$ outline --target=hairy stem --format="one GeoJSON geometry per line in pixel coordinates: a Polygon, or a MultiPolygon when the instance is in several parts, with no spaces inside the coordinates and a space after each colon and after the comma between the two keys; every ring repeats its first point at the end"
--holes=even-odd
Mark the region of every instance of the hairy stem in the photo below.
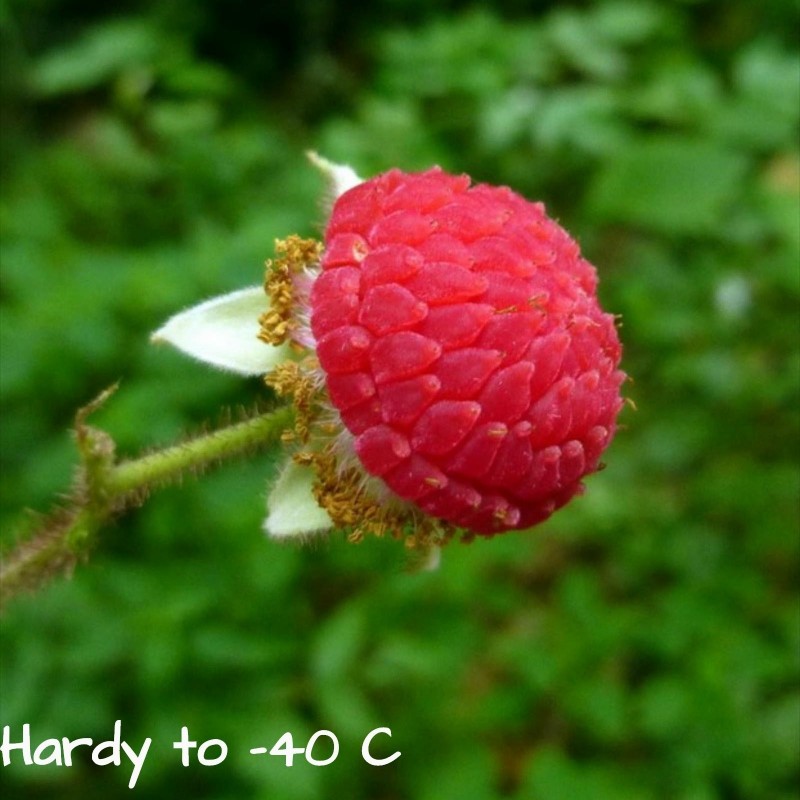
{"type": "Polygon", "coordinates": [[[292,410],[289,406],[255,417],[137,459],[124,462],[116,466],[107,478],[107,489],[115,496],[124,495],[167,482],[189,471],[199,471],[214,463],[235,457],[272,442],[286,429],[291,426],[292,410]]]}
{"type": "Polygon", "coordinates": [[[116,463],[113,456],[113,443],[108,435],[85,425],[86,412],[78,415],[77,438],[82,464],[77,490],[70,506],[58,510],[42,520],[0,561],[0,601],[2,605],[21,592],[36,590],[53,577],[70,572],[76,562],[86,551],[96,532],[112,518],[141,503],[148,493],[190,473],[198,473],[215,464],[253,452],[277,441],[283,432],[292,425],[293,411],[290,407],[282,407],[136,459],[116,463]]]}

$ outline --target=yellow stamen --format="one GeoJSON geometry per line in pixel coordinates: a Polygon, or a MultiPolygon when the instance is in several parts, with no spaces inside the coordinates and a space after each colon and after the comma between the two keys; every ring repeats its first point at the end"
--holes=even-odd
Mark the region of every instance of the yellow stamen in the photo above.
{"type": "Polygon", "coordinates": [[[305,362],[286,361],[280,364],[266,376],[265,381],[278,395],[286,397],[291,396],[296,410],[294,433],[301,442],[309,441],[310,429],[317,412],[318,397],[319,393],[314,380],[313,373],[305,362]]]}
{"type": "Polygon", "coordinates": [[[408,546],[435,544],[440,545],[450,540],[455,532],[455,527],[417,511],[404,504],[380,503],[370,496],[364,485],[364,477],[357,469],[341,470],[330,448],[312,455],[312,464],[317,477],[314,487],[315,499],[328,513],[337,528],[346,529],[350,542],[359,542],[368,534],[378,537],[389,535],[396,539],[405,536],[408,546]]]}
{"type": "Polygon", "coordinates": [[[275,250],[279,257],[267,261],[264,287],[270,302],[270,310],[264,313],[259,320],[260,327],[259,338],[268,344],[277,345],[284,343],[296,326],[295,310],[296,304],[294,294],[293,277],[318,263],[322,250],[322,243],[312,239],[304,239],[296,235],[292,235],[283,240],[275,240],[275,250]]]}

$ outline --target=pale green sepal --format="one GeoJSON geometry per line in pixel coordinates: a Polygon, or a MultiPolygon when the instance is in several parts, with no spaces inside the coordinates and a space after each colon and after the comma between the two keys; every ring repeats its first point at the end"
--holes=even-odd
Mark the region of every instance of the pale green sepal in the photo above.
{"type": "Polygon", "coordinates": [[[328,185],[328,199],[331,205],[346,191],[364,182],[352,168],[346,165],[339,165],[332,162],[313,151],[308,151],[307,156],[311,163],[323,173],[328,185]]]}
{"type": "Polygon", "coordinates": [[[422,572],[432,572],[439,569],[441,562],[441,547],[437,545],[431,544],[418,549],[410,550],[406,570],[408,572],[414,574],[422,572]]]}
{"type": "Polygon", "coordinates": [[[150,337],[153,343],[168,343],[190,356],[218,368],[245,375],[264,375],[290,356],[287,345],[273,346],[259,339],[259,318],[268,308],[268,300],[262,287],[258,286],[236,291],[201,303],[175,315],[150,337]]]}
{"type": "Polygon", "coordinates": [[[313,495],[312,488],[315,476],[311,467],[301,466],[289,459],[271,490],[267,501],[268,515],[263,526],[266,533],[272,538],[284,540],[295,538],[302,538],[327,531],[333,527],[333,523],[326,511],[318,505],[313,495]]]}
{"type": "Polygon", "coordinates": [[[436,545],[430,545],[417,567],[421,571],[435,571],[439,569],[441,562],[441,548],[436,545]]]}

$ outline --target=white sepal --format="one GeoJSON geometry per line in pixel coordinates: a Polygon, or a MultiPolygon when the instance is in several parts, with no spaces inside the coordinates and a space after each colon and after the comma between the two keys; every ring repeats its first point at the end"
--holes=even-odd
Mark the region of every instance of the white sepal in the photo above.
{"type": "Polygon", "coordinates": [[[290,356],[286,345],[276,346],[270,345],[259,339],[259,318],[268,308],[268,301],[263,288],[259,286],[244,289],[214,298],[176,314],[151,336],[152,343],[168,343],[190,356],[218,368],[245,375],[263,375],[290,356]]]}
{"type": "Polygon", "coordinates": [[[439,569],[441,562],[441,547],[434,545],[430,545],[424,553],[422,557],[416,566],[417,571],[435,571],[439,569]]]}
{"type": "Polygon", "coordinates": [[[318,533],[325,532],[333,527],[333,523],[326,511],[318,505],[313,495],[312,488],[315,476],[313,470],[309,467],[299,465],[289,458],[267,497],[268,514],[263,526],[266,533],[272,538],[284,540],[295,538],[302,539],[318,533]]]}
{"type": "Polygon", "coordinates": [[[331,205],[346,191],[364,182],[352,168],[346,165],[338,165],[321,156],[314,151],[308,151],[307,156],[310,162],[322,172],[327,182],[328,195],[327,199],[331,205]]]}

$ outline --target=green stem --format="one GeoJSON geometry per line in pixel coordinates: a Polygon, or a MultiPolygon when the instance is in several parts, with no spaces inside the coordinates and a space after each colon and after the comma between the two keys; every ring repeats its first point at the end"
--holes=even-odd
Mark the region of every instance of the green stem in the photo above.
{"type": "Polygon", "coordinates": [[[197,473],[215,464],[255,451],[275,442],[292,425],[293,409],[287,406],[199,436],[188,441],[136,459],[114,464],[112,450],[93,447],[98,442],[110,441],[106,434],[86,427],[79,416],[78,436],[84,462],[82,476],[83,488],[70,508],[60,509],[46,518],[0,562],[0,601],[3,605],[20,592],[38,589],[53,577],[70,571],[97,531],[112,518],[138,503],[149,491],[163,486],[190,472],[197,473]],[[104,458],[92,457],[101,451],[104,458]]]}
{"type": "Polygon", "coordinates": [[[161,484],[189,471],[199,471],[214,463],[235,457],[272,442],[286,429],[291,426],[292,410],[289,406],[218,430],[186,442],[140,458],[122,463],[115,467],[106,479],[105,490],[117,497],[161,484]]]}

